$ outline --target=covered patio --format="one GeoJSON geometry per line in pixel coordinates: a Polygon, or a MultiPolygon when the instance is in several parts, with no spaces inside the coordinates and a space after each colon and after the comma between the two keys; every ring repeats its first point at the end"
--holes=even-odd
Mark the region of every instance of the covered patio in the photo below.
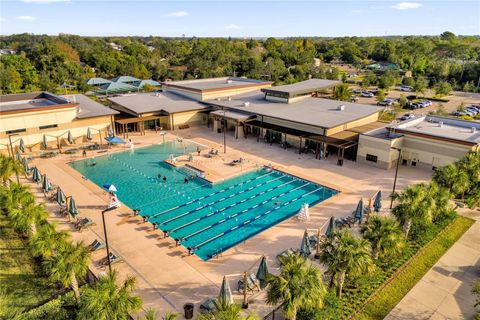
{"type": "Polygon", "coordinates": [[[139,116],[141,117],[120,119],[115,120],[115,131],[124,138],[128,138],[129,133],[135,132],[145,136],[146,128],[151,127],[157,132],[160,130],[166,129],[169,125],[169,116],[151,116],[143,117],[139,116]],[[146,123],[150,124],[147,127],[146,123]]]}
{"type": "Polygon", "coordinates": [[[247,133],[245,123],[250,120],[256,117],[255,115],[251,115],[231,110],[215,110],[210,113],[209,121],[207,122],[207,126],[210,127],[210,119],[213,119],[213,131],[219,133],[226,128],[227,132],[228,130],[229,124],[233,123],[235,130],[235,137],[237,140],[240,135],[240,127],[242,131],[241,134],[246,139],[247,133]]]}

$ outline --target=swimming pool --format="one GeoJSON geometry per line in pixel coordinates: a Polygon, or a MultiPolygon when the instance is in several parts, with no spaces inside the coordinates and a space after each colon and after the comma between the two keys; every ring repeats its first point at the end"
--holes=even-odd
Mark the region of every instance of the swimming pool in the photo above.
{"type": "Polygon", "coordinates": [[[163,162],[171,155],[177,156],[195,151],[198,145],[185,140],[181,142],[175,141],[98,157],[94,160],[90,159],[73,162],[69,164],[100,187],[107,183],[111,183],[117,186],[119,199],[132,209],[141,209],[140,214],[174,239],[178,240],[184,247],[193,249],[193,253],[202,259],[207,260],[264,230],[298,213],[302,205],[306,203],[312,206],[334,195],[338,191],[274,170],[262,168],[216,184],[211,184],[200,178],[191,179],[191,171],[180,168],[175,168],[163,162]],[[185,177],[189,178],[189,182],[185,184],[185,177]]]}

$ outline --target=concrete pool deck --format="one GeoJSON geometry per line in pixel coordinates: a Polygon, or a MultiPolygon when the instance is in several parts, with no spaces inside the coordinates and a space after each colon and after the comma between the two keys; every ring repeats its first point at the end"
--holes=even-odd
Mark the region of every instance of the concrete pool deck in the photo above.
{"type": "MultiPolygon", "coordinates": [[[[346,216],[351,214],[361,197],[370,198],[380,189],[383,193],[383,207],[388,208],[388,198],[393,182],[394,172],[382,170],[346,160],[343,167],[336,166],[336,159],[316,160],[312,154],[298,154],[292,149],[284,150],[276,145],[270,145],[251,139],[235,139],[231,136],[227,136],[227,155],[222,153],[223,136],[201,127],[174,132],[182,137],[219,150],[224,162],[242,157],[255,166],[271,164],[281,170],[340,191],[341,193],[311,208],[309,222],[301,222],[296,219],[289,219],[255,236],[223,253],[220,257],[205,262],[194,256],[188,256],[184,247],[176,247],[172,239],[163,239],[163,234],[138,217],[133,217],[130,209],[124,206],[106,214],[109,241],[112,251],[124,258],[125,262],[112,265],[122,276],[133,275],[137,277],[137,292],[145,302],[144,308],[156,308],[160,315],[169,309],[183,314],[183,305],[188,302],[195,302],[195,311],[204,299],[217,296],[224,275],[242,273],[263,255],[267,256],[270,271],[275,273],[275,256],[287,248],[299,248],[304,229],[324,228],[330,216],[346,216]]],[[[34,159],[33,163],[68,195],[73,195],[81,216],[91,218],[97,225],[80,232],[74,231],[73,226],[66,218],[55,215],[50,218],[58,223],[61,229],[71,230],[72,238],[89,244],[95,239],[104,241],[100,211],[108,205],[108,194],[69,166],[66,162],[81,159],[80,155],[63,155],[50,159],[34,159]]],[[[409,167],[400,167],[397,185],[398,190],[407,184],[428,180],[432,173],[409,167]]],[[[267,314],[273,307],[264,305],[264,293],[250,299],[250,310],[262,315],[267,314]]],[[[149,132],[146,136],[130,136],[137,147],[162,142],[162,136],[149,132]]],[[[98,267],[98,261],[106,255],[105,249],[92,254],[91,270],[98,274],[106,270],[98,267]]],[[[41,201],[45,199],[39,185],[29,183],[41,201]]],[[[47,201],[48,208],[53,212],[58,211],[58,205],[47,201]]],[[[232,277],[230,284],[233,290],[237,288],[236,283],[241,277],[232,277]]],[[[235,291],[235,299],[241,302],[242,296],[235,291]]],[[[107,152],[114,152],[126,149],[117,147],[107,152]]],[[[236,166],[237,170],[248,170],[236,166]]]]}

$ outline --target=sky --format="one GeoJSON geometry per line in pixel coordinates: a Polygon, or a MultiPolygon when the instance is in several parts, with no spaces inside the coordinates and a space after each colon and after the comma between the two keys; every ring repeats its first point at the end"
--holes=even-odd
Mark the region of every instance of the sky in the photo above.
{"type": "Polygon", "coordinates": [[[272,1],[255,0],[243,1],[187,1],[179,0],[173,1],[151,0],[147,1],[111,0],[90,1],[84,0],[0,0],[0,34],[5,35],[21,33],[48,34],[53,35],[64,33],[92,36],[138,36],[193,37],[266,37],[323,36],[327,37],[346,36],[423,35],[438,35],[447,30],[456,34],[469,35],[480,35],[480,0],[462,1],[324,1],[320,0],[300,1],[288,1],[284,0],[272,1]]]}

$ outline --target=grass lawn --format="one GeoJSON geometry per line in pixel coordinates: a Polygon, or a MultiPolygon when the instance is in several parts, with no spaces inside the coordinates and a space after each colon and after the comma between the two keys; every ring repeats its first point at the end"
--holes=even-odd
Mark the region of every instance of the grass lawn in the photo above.
{"type": "Polygon", "coordinates": [[[366,304],[366,306],[361,313],[355,316],[356,319],[383,319],[399,302],[440,258],[470,227],[474,222],[473,220],[462,216],[458,216],[451,225],[418,252],[418,254],[411,259],[406,267],[394,276],[393,280],[375,294],[366,304]]]}
{"type": "Polygon", "coordinates": [[[7,224],[7,218],[0,215],[0,319],[9,319],[12,312],[17,312],[36,305],[43,302],[51,297],[54,292],[54,288],[50,285],[47,278],[42,272],[41,268],[31,256],[23,240],[7,224]]]}

